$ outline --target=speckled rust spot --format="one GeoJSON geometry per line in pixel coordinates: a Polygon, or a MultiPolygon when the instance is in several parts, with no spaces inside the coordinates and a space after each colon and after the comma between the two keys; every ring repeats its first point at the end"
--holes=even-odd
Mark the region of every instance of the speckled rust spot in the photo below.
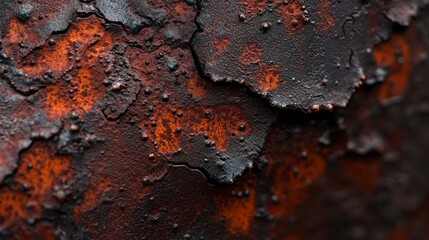
{"type": "Polygon", "coordinates": [[[249,187],[244,184],[241,184],[235,188],[231,187],[227,189],[231,191],[221,191],[215,200],[217,208],[217,212],[215,216],[215,221],[221,218],[225,218],[225,225],[228,230],[233,234],[242,234],[247,235],[251,229],[251,225],[254,218],[254,214],[256,209],[256,193],[255,189],[249,187]],[[231,196],[231,192],[233,192],[235,196],[231,196]],[[238,197],[237,194],[243,195],[238,197]]]}
{"type": "Polygon", "coordinates": [[[73,172],[71,158],[68,156],[63,156],[55,155],[55,146],[47,143],[37,143],[24,153],[23,153],[20,160],[20,164],[13,178],[8,180],[10,184],[10,188],[2,188],[0,191],[0,217],[5,220],[0,223],[1,229],[9,229],[18,233],[28,228],[27,221],[38,221],[44,217],[44,208],[49,207],[57,207],[58,203],[63,200],[69,192],[69,188],[72,183],[71,179],[73,172]]]}
{"type": "MultiPolygon", "coordinates": [[[[301,28],[304,27],[305,22],[310,20],[307,20],[307,16],[304,15],[302,7],[303,5],[301,1],[289,1],[289,3],[280,3],[278,8],[276,8],[276,12],[278,13],[281,18],[284,25],[288,30],[291,34],[292,33],[301,28]]],[[[284,1],[280,1],[278,2],[282,2],[284,1]]]]}
{"type": "Polygon", "coordinates": [[[32,67],[24,68],[25,71],[39,74],[49,70],[51,65],[57,66],[54,70],[59,74],[63,75],[67,71],[66,75],[61,77],[56,84],[49,85],[46,90],[47,92],[46,103],[49,107],[51,116],[56,117],[62,116],[72,110],[79,111],[85,111],[91,108],[96,100],[102,97],[104,88],[102,81],[105,75],[105,70],[100,65],[100,60],[104,58],[109,57],[107,51],[112,48],[112,38],[104,29],[100,21],[96,18],[90,18],[78,21],[67,33],[59,38],[58,43],[53,45],[58,47],[37,53],[40,59],[36,68],[32,67]],[[58,52],[63,59],[57,57],[58,52]],[[73,62],[69,61],[71,57],[73,62]]]}
{"type": "MultiPolygon", "coordinates": [[[[356,88],[360,86],[363,79],[363,67],[357,53],[363,49],[372,47],[376,41],[368,36],[368,32],[360,29],[370,27],[368,11],[364,5],[356,2],[332,1],[258,1],[231,0],[221,4],[213,0],[202,0],[201,5],[201,11],[197,18],[197,23],[200,28],[193,37],[191,44],[202,73],[209,79],[215,82],[235,82],[247,86],[254,92],[266,98],[270,104],[278,108],[300,110],[306,112],[314,111],[312,106],[334,106],[345,107],[350,99],[356,88]],[[257,64],[262,62],[274,64],[278,67],[279,82],[276,87],[271,86],[272,77],[267,77],[268,83],[261,84],[260,70],[257,64]],[[227,36],[231,39],[227,51],[215,53],[218,40],[227,36]],[[356,23],[352,22],[350,16],[360,16],[355,18],[356,23]],[[358,40],[361,36],[365,41],[358,40]]],[[[376,32],[373,28],[369,32],[376,32]]],[[[333,108],[327,107],[320,110],[333,108]]],[[[391,24],[386,27],[391,28],[391,24]]]]}
{"type": "Polygon", "coordinates": [[[412,60],[410,54],[410,48],[409,44],[406,39],[402,36],[397,34],[398,35],[393,35],[391,39],[387,41],[382,43],[375,48],[373,52],[373,56],[375,57],[377,63],[380,67],[385,68],[389,72],[387,78],[381,87],[379,93],[379,97],[381,101],[386,101],[392,98],[400,96],[407,86],[409,75],[412,69],[412,60]]]}
{"type": "MultiPolygon", "coordinates": [[[[154,129],[153,137],[152,138],[158,146],[158,152],[163,153],[172,153],[176,151],[180,148],[180,134],[178,130],[179,129],[183,128],[182,121],[179,117],[172,113],[170,109],[159,109],[154,117],[156,125],[153,127],[154,129]]],[[[145,127],[141,125],[144,132],[152,133],[150,127],[145,127]]]]}
{"type": "Polygon", "coordinates": [[[329,33],[330,30],[335,27],[336,21],[336,20],[331,10],[331,1],[327,0],[320,0],[318,4],[316,13],[317,12],[319,19],[318,25],[324,32],[329,33]]]}
{"type": "Polygon", "coordinates": [[[159,153],[173,153],[181,148],[181,138],[190,134],[199,135],[206,135],[208,141],[213,141],[216,145],[216,149],[223,151],[227,150],[228,141],[232,133],[236,136],[244,136],[250,132],[250,126],[240,108],[232,105],[220,105],[215,107],[191,107],[185,110],[178,109],[174,113],[168,109],[161,109],[156,111],[152,121],[148,124],[153,126],[145,126],[145,122],[141,124],[142,130],[152,136],[151,139],[157,144],[159,153]],[[240,132],[240,127],[243,128],[240,132]]]}
{"type": "MultiPolygon", "coordinates": [[[[265,9],[267,5],[267,3],[266,1],[252,0],[239,0],[238,2],[242,5],[243,5],[247,13],[249,13],[253,15],[257,15],[257,14],[265,9]]],[[[279,0],[276,1],[279,2],[279,0]]]]}
{"type": "Polygon", "coordinates": [[[262,51],[258,45],[257,43],[249,43],[245,45],[240,54],[240,60],[243,64],[247,65],[251,64],[255,64],[259,62],[261,60],[260,57],[262,53],[262,51]]]}
{"type": "Polygon", "coordinates": [[[203,98],[207,93],[207,87],[208,83],[205,81],[199,81],[201,80],[199,76],[196,73],[188,79],[187,84],[188,91],[194,96],[198,98],[203,98]]]}
{"type": "Polygon", "coordinates": [[[326,166],[324,159],[319,154],[308,153],[307,159],[303,161],[299,161],[295,164],[279,168],[276,172],[274,179],[273,192],[278,199],[278,203],[270,204],[270,212],[277,214],[288,214],[298,206],[303,203],[308,196],[308,188],[311,183],[324,174],[326,166]]]}
{"type": "MultiPolygon", "coordinates": [[[[251,132],[252,127],[250,123],[246,118],[246,115],[240,107],[233,105],[220,105],[215,108],[213,107],[208,107],[202,108],[200,112],[199,117],[194,119],[193,130],[199,134],[208,134],[208,139],[214,141],[216,144],[216,148],[223,151],[227,149],[228,140],[233,133],[236,136],[244,136],[251,132]],[[203,114],[206,115],[207,112],[211,116],[204,117],[203,114]]],[[[194,116],[198,116],[197,113],[193,113],[194,116]]]]}
{"type": "Polygon", "coordinates": [[[230,37],[227,36],[219,38],[216,42],[215,40],[215,44],[214,48],[216,49],[216,53],[221,53],[227,50],[231,41],[230,37]]]}
{"type": "Polygon", "coordinates": [[[267,92],[277,88],[279,84],[280,79],[280,75],[278,67],[279,66],[266,64],[261,64],[261,65],[259,72],[258,71],[259,79],[258,83],[263,92],[267,92]]]}
{"type": "Polygon", "coordinates": [[[7,55],[12,56],[19,64],[21,59],[19,52],[20,49],[19,44],[20,42],[23,43],[31,41],[32,42],[37,42],[41,40],[39,34],[34,29],[30,28],[24,23],[20,22],[17,18],[13,17],[8,22],[6,28],[6,32],[2,38],[2,42],[4,45],[4,50],[7,55]]]}

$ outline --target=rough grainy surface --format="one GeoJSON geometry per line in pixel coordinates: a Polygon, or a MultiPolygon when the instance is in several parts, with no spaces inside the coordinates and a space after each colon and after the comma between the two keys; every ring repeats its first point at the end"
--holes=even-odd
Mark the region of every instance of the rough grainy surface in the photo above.
{"type": "Polygon", "coordinates": [[[365,67],[362,63],[361,53],[371,48],[381,40],[388,37],[396,21],[408,26],[410,16],[416,14],[419,4],[412,1],[400,1],[396,4],[392,3],[365,3],[361,1],[291,1],[275,0],[271,1],[243,0],[220,1],[214,0],[202,0],[200,6],[201,11],[197,18],[199,30],[193,39],[193,47],[197,60],[203,74],[213,81],[233,81],[247,86],[258,94],[266,98],[274,107],[307,111],[331,110],[335,106],[345,107],[355,90],[366,78],[365,67]],[[391,21],[385,18],[386,14],[391,21]]]}
{"type": "Polygon", "coordinates": [[[0,239],[425,239],[429,225],[428,166],[429,60],[429,11],[426,0],[392,1],[334,1],[164,0],[84,0],[78,1],[46,0],[8,0],[0,2],[0,239]]]}

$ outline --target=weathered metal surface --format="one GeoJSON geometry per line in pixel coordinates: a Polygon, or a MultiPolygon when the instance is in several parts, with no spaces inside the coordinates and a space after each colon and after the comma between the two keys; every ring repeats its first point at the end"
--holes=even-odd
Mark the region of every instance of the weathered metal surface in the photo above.
{"type": "Polygon", "coordinates": [[[335,106],[344,107],[357,87],[366,79],[365,68],[360,57],[361,53],[371,48],[383,38],[388,38],[394,23],[387,20],[385,16],[407,26],[409,17],[416,13],[419,5],[412,1],[401,1],[397,4],[377,3],[364,3],[360,1],[272,1],[244,0],[226,1],[221,4],[215,0],[202,0],[197,21],[200,29],[193,39],[193,47],[203,74],[213,81],[233,81],[247,86],[260,95],[267,98],[272,105],[281,108],[309,111],[330,110],[335,106]]]}
{"type": "MultiPolygon", "coordinates": [[[[151,161],[158,158],[200,169],[213,181],[224,182],[231,181],[252,165],[253,160],[259,156],[267,128],[275,119],[275,113],[271,111],[258,100],[247,95],[245,91],[213,86],[209,84],[201,84],[189,49],[185,47],[195,28],[193,24],[196,8],[186,3],[177,1],[173,3],[167,16],[165,3],[141,6],[144,10],[156,12],[164,16],[153,17],[159,20],[146,23],[146,28],[137,34],[127,20],[123,26],[112,23],[124,20],[120,16],[126,16],[126,12],[115,11],[109,12],[115,6],[120,10],[127,11],[125,7],[104,4],[114,4],[109,2],[97,3],[88,9],[101,9],[97,14],[107,18],[103,20],[93,15],[85,18],[76,18],[63,34],[56,34],[48,38],[38,47],[34,41],[29,46],[35,45],[34,50],[29,52],[25,51],[25,56],[19,56],[20,42],[15,41],[16,36],[12,36],[18,29],[14,29],[16,20],[13,16],[9,21],[4,40],[3,51],[5,55],[4,75],[14,87],[38,99],[39,111],[57,120],[72,114],[78,118],[91,112],[102,112],[106,120],[116,120],[122,116],[134,102],[138,100],[129,111],[128,118],[139,126],[139,142],[144,138],[149,138],[140,151],[147,154],[151,161]],[[163,9],[157,11],[151,8],[163,9]],[[30,86],[27,92],[26,86],[30,86]]],[[[72,144],[67,133],[61,141],[62,145],[72,144]]],[[[19,152],[15,150],[13,158],[4,162],[14,162],[19,152]]],[[[9,174],[14,170],[10,167],[3,175],[9,174]]],[[[98,126],[88,126],[94,129],[105,130],[98,126]]],[[[100,138],[96,133],[91,138],[100,138]]]]}
{"type": "Polygon", "coordinates": [[[157,1],[23,1],[0,2],[0,81],[0,239],[341,239],[425,239],[429,222],[427,211],[428,168],[427,164],[429,91],[428,87],[429,11],[425,1],[306,2],[303,10],[301,1],[228,1],[224,2],[179,0],[157,1]],[[291,88],[284,88],[285,81],[277,88],[261,90],[256,83],[260,74],[268,75],[266,84],[292,73],[299,75],[291,88]],[[225,83],[213,83],[207,69],[234,74],[246,87],[225,83]],[[259,95],[246,91],[250,88],[268,97],[273,105],[307,111],[333,110],[329,112],[312,114],[270,107],[259,95]],[[242,60],[249,63],[246,72],[237,71],[237,46],[250,46],[242,60]],[[215,25],[231,27],[230,39],[213,37],[226,32],[207,23],[207,19],[218,19],[215,25]],[[293,46],[271,43],[272,34],[286,34],[293,46]],[[272,24],[266,32],[249,30],[259,21],[272,19],[272,24]],[[354,90],[354,84],[362,80],[363,86],[355,93],[346,109],[331,109],[333,105],[344,106],[354,90]],[[313,76],[329,72],[328,82],[318,88],[313,76]],[[287,91],[297,93],[292,102],[279,104],[287,91]],[[317,55],[298,64],[309,48],[317,55]],[[261,59],[254,59],[260,52],[251,46],[259,44],[268,48],[261,50],[261,59]],[[201,54],[217,65],[203,66],[201,54]],[[256,71],[263,59],[268,66],[256,71]],[[341,65],[337,68],[334,59],[339,56],[341,65]],[[353,52],[353,65],[349,60],[351,47],[353,52]],[[201,73],[209,75],[210,79],[202,79],[201,73]],[[335,78],[342,83],[330,85],[335,78]],[[272,70],[271,59],[277,68],[272,70]],[[273,22],[281,17],[282,23],[273,22]]]}

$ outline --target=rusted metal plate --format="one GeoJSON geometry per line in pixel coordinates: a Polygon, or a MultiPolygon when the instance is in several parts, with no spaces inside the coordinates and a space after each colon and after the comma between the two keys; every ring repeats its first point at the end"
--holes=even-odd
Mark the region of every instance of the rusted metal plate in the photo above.
{"type": "MultiPolygon", "coordinates": [[[[348,38],[331,38],[340,43],[337,49],[323,53],[333,46],[331,41],[322,49],[319,69],[327,70],[333,56],[347,56],[350,52],[338,52],[344,42],[360,48],[354,50],[355,64],[332,69],[333,78],[349,74],[365,75],[364,85],[351,100],[348,107],[324,113],[308,114],[292,110],[281,111],[268,105],[261,97],[236,84],[214,83],[200,76],[205,70],[198,67],[198,51],[192,52],[191,43],[200,43],[197,34],[191,42],[191,37],[198,28],[194,17],[204,18],[209,12],[203,5],[214,7],[212,16],[223,22],[231,13],[226,6],[237,2],[204,2],[174,0],[162,1],[23,1],[2,1],[0,8],[4,14],[0,16],[0,137],[0,239],[314,239],[335,239],[424,238],[429,224],[427,190],[428,109],[429,97],[427,88],[429,39],[429,13],[424,1],[390,1],[353,3],[360,11],[354,12],[350,2],[307,3],[298,12],[308,11],[310,23],[298,22],[294,33],[316,31],[311,20],[334,15],[333,25],[315,21],[314,26],[326,26],[333,31],[348,13],[355,14],[341,26],[348,38]],[[216,15],[222,6],[226,10],[216,15]]],[[[285,6],[300,6],[300,2],[248,2],[246,10],[236,12],[237,26],[264,18],[273,20],[285,6]],[[253,9],[268,10],[251,18],[253,9]]],[[[330,109],[326,102],[307,101],[293,108],[304,110],[330,109]]],[[[342,99],[352,93],[328,84],[325,92],[342,99]]],[[[217,46],[224,56],[215,60],[228,62],[229,41],[221,39],[217,46]]],[[[263,36],[267,37],[290,20],[291,27],[297,23],[286,17],[279,26],[275,21],[263,36]]],[[[290,61],[290,57],[272,50],[260,56],[290,61]]],[[[258,50],[250,49],[243,59],[251,62],[258,50]]],[[[257,75],[240,73],[247,82],[257,75]]],[[[247,44],[241,37],[231,40],[237,44],[247,44]]],[[[329,33],[307,37],[310,42],[329,33]]],[[[234,34],[241,34],[246,28],[236,28],[234,34]]],[[[303,78],[312,74],[296,70],[303,78]]],[[[304,44],[296,43],[297,48],[305,52],[304,44]]],[[[224,67],[227,72],[235,69],[232,65],[224,67]]],[[[193,49],[212,51],[197,45],[193,49]]],[[[299,63],[291,62],[291,66],[299,67],[299,63]]]]}
{"type": "Polygon", "coordinates": [[[221,4],[214,0],[201,0],[200,13],[196,20],[200,29],[193,39],[193,47],[203,74],[213,81],[233,81],[247,86],[255,92],[264,97],[275,107],[305,111],[331,110],[335,106],[345,107],[355,89],[366,79],[364,72],[366,67],[361,62],[360,53],[371,49],[382,38],[387,38],[394,24],[385,19],[384,15],[407,26],[410,17],[417,12],[418,4],[411,1],[396,3],[364,3],[360,1],[274,1],[241,0],[227,1],[221,4]]]}
{"type": "MultiPolygon", "coordinates": [[[[127,15],[127,8],[108,2],[97,3],[90,9],[100,9],[97,15],[103,16],[107,20],[102,20],[94,15],[74,20],[64,33],[50,36],[40,46],[22,56],[13,54],[22,46],[14,38],[16,17],[10,19],[6,28],[3,51],[5,55],[4,75],[18,91],[28,93],[32,90],[38,92],[31,96],[38,99],[39,111],[57,120],[69,115],[84,115],[89,111],[100,110],[108,120],[116,120],[138,99],[137,104],[129,111],[134,114],[133,119],[140,127],[139,132],[140,138],[148,138],[147,145],[140,150],[146,153],[150,161],[156,158],[166,159],[175,164],[182,164],[203,170],[211,180],[221,182],[231,181],[246,169],[251,167],[253,161],[260,153],[266,130],[275,118],[275,114],[256,99],[251,98],[245,91],[213,86],[209,84],[201,84],[189,49],[184,49],[195,28],[193,24],[196,7],[183,2],[174,1],[167,16],[165,3],[145,4],[136,8],[141,10],[141,15],[152,20],[145,25],[145,29],[136,34],[130,22],[122,17],[127,15]],[[13,74],[17,72],[22,73],[20,78],[13,74]],[[164,15],[155,17],[148,13],[164,15]],[[112,7],[118,11],[109,11],[112,7]]],[[[122,3],[130,7],[138,3],[122,3]]]]}

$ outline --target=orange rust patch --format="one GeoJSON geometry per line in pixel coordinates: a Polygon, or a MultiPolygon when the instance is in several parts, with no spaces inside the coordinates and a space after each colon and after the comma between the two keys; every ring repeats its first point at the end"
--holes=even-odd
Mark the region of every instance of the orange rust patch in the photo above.
{"type": "Polygon", "coordinates": [[[403,92],[407,86],[408,82],[408,78],[411,72],[412,68],[412,62],[410,52],[410,47],[408,42],[403,36],[398,34],[394,34],[388,41],[382,43],[374,48],[373,55],[376,60],[377,65],[385,67],[389,70],[389,74],[386,80],[381,86],[379,90],[378,96],[381,101],[386,101],[394,97],[400,96],[403,92]]]}
{"type": "Polygon", "coordinates": [[[255,206],[256,194],[254,188],[247,188],[249,195],[240,198],[238,197],[229,195],[225,192],[221,192],[217,197],[215,201],[219,211],[215,214],[216,220],[223,217],[227,220],[225,222],[227,230],[233,233],[240,231],[246,234],[249,232],[251,225],[252,219],[254,218],[255,210],[255,206]],[[230,197],[225,197],[225,195],[228,196],[230,197]]]}
{"type": "Polygon", "coordinates": [[[318,9],[317,13],[320,17],[320,22],[317,23],[317,25],[322,31],[327,32],[335,25],[335,19],[331,11],[330,10],[330,1],[326,0],[321,0],[323,1],[318,1],[318,4],[317,9],[318,9]]]}
{"type": "Polygon", "coordinates": [[[78,205],[74,207],[73,212],[73,217],[75,221],[77,221],[82,218],[85,213],[93,209],[98,206],[100,202],[101,202],[106,191],[110,189],[109,187],[109,183],[105,179],[101,179],[100,181],[95,184],[88,187],[83,196],[82,202],[78,205]]]}
{"type": "MultiPolygon", "coordinates": [[[[73,109],[86,111],[91,108],[94,102],[101,97],[102,93],[97,88],[103,88],[102,81],[104,76],[103,67],[100,65],[95,66],[101,58],[107,56],[107,51],[111,49],[113,45],[113,41],[111,35],[105,31],[101,21],[97,17],[93,16],[88,18],[76,21],[64,35],[60,35],[45,42],[43,46],[31,52],[22,59],[17,59],[16,67],[22,70],[29,79],[38,78],[42,79],[51,78],[50,80],[55,85],[48,85],[46,89],[47,94],[46,99],[46,103],[49,108],[48,112],[51,117],[60,117],[69,112],[73,109]],[[66,74],[71,78],[71,82],[66,82],[64,77],[66,74]]],[[[26,28],[16,19],[13,19],[8,23],[10,31],[6,34],[5,41],[13,43],[19,39],[23,40],[34,37],[32,32],[26,28]]],[[[13,48],[4,48],[7,50],[13,50],[13,48]]]]}
{"type": "Polygon", "coordinates": [[[278,67],[279,66],[275,65],[262,64],[262,65],[259,70],[258,75],[258,84],[260,89],[265,93],[278,87],[280,79],[280,75],[278,71],[278,67]]]}
{"type": "Polygon", "coordinates": [[[95,17],[91,17],[77,22],[73,25],[67,33],[56,40],[55,44],[51,45],[47,43],[40,49],[34,51],[24,59],[24,62],[28,62],[31,58],[34,64],[23,65],[22,69],[26,74],[39,77],[48,71],[52,71],[58,75],[63,74],[74,62],[85,49],[99,40],[102,34],[104,34],[104,28],[99,20],[95,17]]]}
{"type": "Polygon", "coordinates": [[[180,148],[180,142],[179,135],[176,131],[182,127],[182,120],[177,116],[167,109],[164,108],[157,111],[156,118],[156,125],[153,136],[154,140],[158,145],[158,152],[163,153],[170,153],[176,151],[180,148]]]}
{"type": "Polygon", "coordinates": [[[308,188],[309,184],[318,178],[325,172],[326,164],[323,157],[319,154],[308,152],[306,159],[298,159],[303,157],[291,156],[286,156],[285,159],[296,159],[292,165],[283,163],[275,172],[275,176],[273,182],[273,190],[276,195],[277,199],[273,204],[269,204],[269,210],[271,213],[287,215],[297,206],[305,200],[308,194],[308,188]]]}
{"type": "Polygon", "coordinates": [[[260,12],[264,11],[268,9],[274,9],[282,20],[283,23],[287,29],[291,32],[295,30],[300,29],[304,24],[306,20],[308,20],[304,13],[302,8],[303,4],[301,2],[293,0],[286,3],[284,0],[263,1],[257,0],[239,0],[239,3],[244,6],[246,12],[254,16],[260,12]]]}
{"type": "MultiPolygon", "coordinates": [[[[208,134],[209,139],[214,141],[216,144],[216,148],[223,151],[226,150],[228,141],[232,132],[237,133],[237,135],[244,135],[249,132],[250,127],[248,126],[247,121],[243,112],[240,108],[234,105],[222,105],[215,108],[207,108],[201,109],[202,115],[201,113],[199,118],[194,119],[193,130],[199,134],[208,134]],[[245,131],[238,131],[240,125],[245,125],[245,131]],[[202,114],[210,113],[209,119],[202,114]]],[[[192,115],[196,116],[197,112],[192,115]]]]}
{"type": "Polygon", "coordinates": [[[340,161],[342,171],[344,171],[343,175],[354,184],[358,188],[362,191],[367,194],[371,194],[375,189],[377,182],[380,177],[380,169],[382,163],[376,158],[370,158],[366,157],[365,159],[353,158],[348,159],[344,159],[340,161]]]}
{"type": "Polygon", "coordinates": [[[174,14],[179,15],[185,15],[189,13],[192,8],[191,9],[190,5],[185,2],[178,2],[174,4],[174,14]]]}
{"type": "Polygon", "coordinates": [[[201,81],[197,73],[194,73],[192,77],[188,78],[187,84],[187,88],[191,94],[195,97],[202,98],[207,94],[207,81],[201,81]]]}
{"type": "Polygon", "coordinates": [[[260,57],[262,53],[262,51],[259,47],[257,43],[248,43],[242,50],[239,57],[241,63],[246,64],[246,65],[258,63],[260,61],[260,57]]]}
{"type": "MultiPolygon", "coordinates": [[[[198,135],[207,134],[209,141],[215,142],[216,148],[222,151],[226,150],[232,132],[238,136],[243,136],[249,133],[250,128],[244,112],[238,107],[233,105],[219,105],[215,107],[204,107],[200,106],[190,107],[183,112],[183,116],[179,116],[167,108],[157,109],[152,120],[156,123],[152,130],[144,125],[144,121],[140,126],[147,135],[157,143],[159,153],[173,153],[180,149],[180,140],[181,136],[187,136],[192,133],[198,135]],[[240,125],[242,129],[240,131],[240,125]]],[[[181,110],[176,111],[181,113],[181,110]]]]}
{"type": "Polygon", "coordinates": [[[71,78],[70,83],[66,83],[64,78],[61,78],[59,83],[47,86],[47,92],[46,103],[50,108],[49,112],[52,117],[60,117],[72,110],[81,111],[85,111],[91,108],[94,102],[104,94],[99,88],[103,89],[102,80],[105,76],[103,66],[98,64],[101,57],[105,57],[113,45],[111,35],[105,32],[101,22],[95,18],[89,18],[78,22],[70,31],[60,38],[53,48],[44,48],[37,55],[40,59],[40,66],[33,69],[30,67],[23,68],[27,71],[35,73],[41,73],[47,70],[51,64],[53,65],[57,64],[54,70],[62,74],[70,67],[69,77],[71,78]],[[75,54],[71,64],[68,53],[74,48],[75,54]],[[60,58],[55,57],[60,53],[60,58]]]}
{"type": "Polygon", "coordinates": [[[1,41],[2,41],[4,47],[4,51],[8,56],[12,57],[15,61],[20,62],[21,59],[15,59],[19,57],[19,52],[20,48],[19,43],[32,42],[38,42],[41,40],[41,36],[32,28],[29,28],[27,24],[22,23],[15,17],[10,19],[5,28],[6,32],[4,36],[1,41]]]}
{"type": "Polygon", "coordinates": [[[5,221],[0,224],[0,228],[11,226],[20,226],[19,221],[25,228],[27,219],[37,219],[41,217],[43,213],[43,208],[42,204],[52,204],[58,201],[53,196],[65,197],[64,192],[68,190],[64,188],[64,184],[70,184],[69,180],[72,176],[71,163],[71,158],[67,156],[52,155],[55,153],[55,147],[46,143],[37,143],[31,148],[22,154],[18,168],[13,181],[12,188],[2,188],[0,191],[0,215],[5,221]],[[24,191],[20,189],[25,185],[28,190],[24,191]]]}
{"type": "Polygon", "coordinates": [[[302,3],[298,3],[297,1],[290,1],[289,3],[285,4],[280,4],[280,5],[276,10],[282,19],[283,23],[288,30],[293,32],[295,30],[299,29],[304,26],[305,21],[305,17],[301,8],[302,7],[302,3]]]}
{"type": "Polygon", "coordinates": [[[214,46],[216,53],[220,53],[226,51],[229,46],[229,45],[231,41],[230,37],[226,36],[223,37],[215,40],[214,45],[214,46]]]}
{"type": "MultiPolygon", "coordinates": [[[[239,0],[239,3],[245,6],[246,11],[251,14],[254,15],[258,14],[258,12],[265,10],[267,4],[266,1],[254,0],[239,0]]],[[[278,1],[280,0],[276,0],[278,1]]]]}

